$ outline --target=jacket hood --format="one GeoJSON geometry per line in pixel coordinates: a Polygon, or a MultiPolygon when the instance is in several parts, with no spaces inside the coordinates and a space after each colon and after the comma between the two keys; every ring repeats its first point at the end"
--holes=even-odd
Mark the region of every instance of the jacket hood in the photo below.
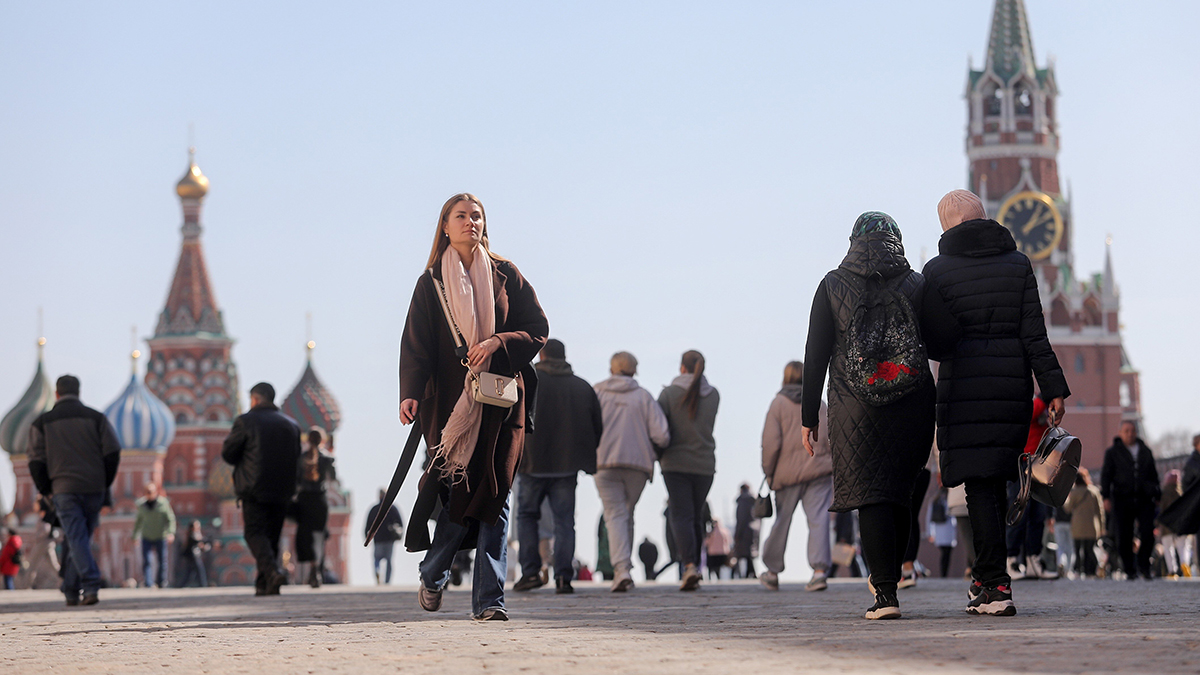
{"type": "MultiPolygon", "coordinates": [[[[685,390],[691,386],[694,375],[690,373],[678,375],[671,383],[672,386],[677,386],[685,390]]],[[[705,377],[701,375],[700,391],[699,392],[701,397],[707,396],[713,392],[714,388],[710,385],[705,377]]]]}
{"type": "Polygon", "coordinates": [[[788,384],[783,386],[778,393],[794,403],[798,404],[802,404],[802,396],[803,388],[802,384],[788,384]]]}
{"type": "Polygon", "coordinates": [[[905,256],[902,242],[893,234],[886,232],[871,232],[852,240],[849,251],[838,267],[863,277],[879,275],[886,279],[892,278],[908,272],[911,268],[905,256]]]}
{"type": "Polygon", "coordinates": [[[602,391],[616,393],[621,393],[633,391],[639,388],[638,382],[632,376],[614,375],[608,379],[596,384],[594,387],[597,391],[602,391]]]}
{"type": "Polygon", "coordinates": [[[939,253],[949,255],[959,255],[971,257],[989,257],[1017,250],[1016,242],[1008,229],[994,220],[988,219],[977,219],[965,222],[945,232],[939,240],[939,253]]]}
{"type": "Polygon", "coordinates": [[[549,375],[573,375],[573,370],[570,364],[566,360],[551,358],[543,358],[536,363],[534,367],[539,373],[543,373],[549,375]]]}

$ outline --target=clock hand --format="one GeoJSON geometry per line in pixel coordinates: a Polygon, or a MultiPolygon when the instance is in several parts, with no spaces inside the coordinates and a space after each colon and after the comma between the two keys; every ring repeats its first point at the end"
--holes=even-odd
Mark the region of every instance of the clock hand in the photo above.
{"type": "Polygon", "coordinates": [[[1034,213],[1027,222],[1022,229],[1022,234],[1027,235],[1036,227],[1040,224],[1043,219],[1042,216],[1045,210],[1044,205],[1039,205],[1038,209],[1034,213]]]}

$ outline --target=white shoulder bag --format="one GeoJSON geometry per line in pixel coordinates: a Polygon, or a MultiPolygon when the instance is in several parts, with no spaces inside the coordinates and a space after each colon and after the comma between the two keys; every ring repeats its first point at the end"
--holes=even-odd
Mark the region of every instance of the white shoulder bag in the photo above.
{"type": "Polygon", "coordinates": [[[470,368],[466,356],[469,349],[453,317],[443,284],[430,271],[430,275],[437,290],[440,303],[455,343],[455,354],[467,368],[471,376],[471,395],[476,402],[503,408],[510,408],[518,402],[518,388],[516,379],[487,372],[477,374],[470,368]]]}

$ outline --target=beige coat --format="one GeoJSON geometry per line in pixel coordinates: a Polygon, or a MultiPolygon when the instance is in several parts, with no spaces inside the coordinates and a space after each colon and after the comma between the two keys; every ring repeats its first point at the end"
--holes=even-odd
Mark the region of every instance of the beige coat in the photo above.
{"type": "Polygon", "coordinates": [[[822,402],[820,410],[818,440],[814,448],[814,456],[810,457],[804,447],[802,439],[801,405],[780,391],[771,403],[766,418],[762,435],[762,467],[771,490],[776,490],[806,482],[832,474],[832,460],[827,438],[828,428],[826,404],[822,402]]]}
{"type": "Polygon", "coordinates": [[[1102,497],[1099,488],[1093,485],[1084,486],[1076,485],[1072,489],[1063,507],[1071,514],[1071,534],[1073,539],[1083,539],[1096,540],[1103,536],[1105,529],[1105,515],[1102,497]]]}

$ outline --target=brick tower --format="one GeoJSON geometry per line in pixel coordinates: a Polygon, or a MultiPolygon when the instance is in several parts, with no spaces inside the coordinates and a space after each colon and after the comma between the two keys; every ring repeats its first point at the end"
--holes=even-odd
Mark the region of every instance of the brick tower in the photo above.
{"type": "Polygon", "coordinates": [[[983,70],[969,69],[966,93],[968,112],[966,150],[969,164],[968,187],[982,198],[989,215],[1008,227],[1036,270],[1049,336],[1072,389],[1065,426],[1084,443],[1083,465],[1091,469],[1101,466],[1104,453],[1122,419],[1140,419],[1139,375],[1129,362],[1122,343],[1119,318],[1120,298],[1111,263],[1111,239],[1106,242],[1104,271],[1081,277],[1074,272],[1071,199],[1061,191],[1057,159],[1060,143],[1056,112],[1057,85],[1053,63],[1037,68],[1024,0],[996,0],[983,70]]]}
{"type": "Polygon", "coordinates": [[[175,187],[183,209],[182,244],[175,274],[153,337],[148,342],[151,357],[144,384],[168,406],[176,422],[176,436],[168,448],[163,468],[163,484],[182,526],[193,520],[200,520],[205,531],[220,545],[211,563],[210,580],[220,584],[246,584],[253,579],[254,563],[242,540],[241,518],[232,491],[230,468],[220,458],[221,445],[240,409],[237,372],[230,353],[234,340],[228,336],[210,282],[201,245],[201,210],[210,183],[194,162],[194,151],[189,152],[189,169],[175,187]]]}

